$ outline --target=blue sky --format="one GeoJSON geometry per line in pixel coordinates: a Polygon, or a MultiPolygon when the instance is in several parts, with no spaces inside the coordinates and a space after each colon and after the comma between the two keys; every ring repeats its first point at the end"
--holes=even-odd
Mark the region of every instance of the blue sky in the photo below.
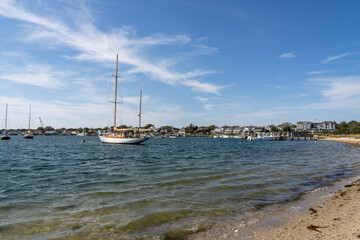
{"type": "Polygon", "coordinates": [[[27,127],[28,107],[32,104],[32,128],[40,127],[39,116],[43,119],[45,125],[56,127],[102,127],[112,124],[112,104],[114,80],[116,54],[119,54],[119,99],[122,103],[118,110],[118,125],[123,124],[135,126],[137,122],[139,91],[143,89],[143,124],[186,126],[192,123],[198,125],[264,125],[303,120],[314,121],[334,120],[339,121],[360,120],[360,32],[356,30],[360,22],[360,1],[271,1],[157,0],[151,1],[139,0],[106,1],[94,0],[80,1],[60,0],[56,1],[32,0],[1,0],[0,5],[0,93],[1,120],[5,118],[5,104],[9,103],[8,128],[27,127]]]}

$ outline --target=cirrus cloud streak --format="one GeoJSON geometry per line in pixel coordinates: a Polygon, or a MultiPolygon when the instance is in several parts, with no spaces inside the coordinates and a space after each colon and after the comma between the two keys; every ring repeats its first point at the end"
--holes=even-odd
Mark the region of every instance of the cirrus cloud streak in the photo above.
{"type": "MultiPolygon", "coordinates": [[[[164,60],[164,57],[157,56],[151,57],[145,54],[147,48],[173,45],[177,46],[182,45],[188,45],[193,47],[191,38],[184,34],[179,34],[171,37],[161,33],[156,33],[149,36],[142,37],[138,37],[134,28],[127,26],[112,29],[108,32],[104,32],[96,27],[92,22],[93,20],[89,10],[83,4],[76,10],[82,18],[69,16],[66,20],[71,22],[67,22],[55,16],[39,16],[25,9],[14,1],[10,0],[4,0],[0,2],[0,15],[7,18],[17,20],[27,24],[22,28],[25,34],[21,40],[23,41],[35,43],[54,48],[66,47],[76,52],[75,55],[66,56],[66,57],[82,61],[91,61],[96,63],[109,64],[113,62],[115,53],[119,53],[119,62],[129,67],[132,74],[144,74],[153,80],[176,86],[185,86],[190,87],[193,91],[213,93],[219,95],[219,90],[227,86],[219,86],[212,83],[203,82],[199,79],[209,74],[213,73],[213,71],[195,69],[188,72],[182,72],[172,67],[161,64],[164,60]]],[[[204,49],[204,44],[198,48],[204,49]]],[[[12,79],[16,79],[16,76],[11,76],[12,79]]]]}

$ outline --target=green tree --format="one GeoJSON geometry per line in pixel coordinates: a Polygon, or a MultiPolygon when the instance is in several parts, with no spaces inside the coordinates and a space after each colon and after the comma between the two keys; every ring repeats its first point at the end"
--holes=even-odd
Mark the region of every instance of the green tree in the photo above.
{"type": "Polygon", "coordinates": [[[192,134],[199,128],[195,125],[193,125],[192,123],[187,127],[185,128],[185,132],[188,133],[192,134]]]}
{"type": "Polygon", "coordinates": [[[148,124],[143,128],[148,129],[149,129],[153,127],[155,126],[152,124],[148,124]]]}
{"type": "Polygon", "coordinates": [[[51,131],[56,130],[54,128],[50,126],[46,126],[45,129],[45,131],[51,131]]]}
{"type": "Polygon", "coordinates": [[[283,131],[290,131],[291,127],[292,124],[290,122],[286,122],[281,124],[277,127],[279,127],[283,129],[283,131]]]}
{"type": "Polygon", "coordinates": [[[62,132],[66,131],[66,128],[62,128],[58,129],[58,132],[62,132]]]}
{"type": "Polygon", "coordinates": [[[210,132],[214,130],[216,130],[214,129],[218,127],[214,125],[210,125],[208,128],[209,132],[210,132]]]}
{"type": "Polygon", "coordinates": [[[173,127],[171,126],[161,126],[158,131],[164,131],[164,129],[167,133],[171,133],[173,131],[173,127]]]}
{"type": "Polygon", "coordinates": [[[277,127],[273,124],[272,124],[268,126],[271,130],[272,132],[276,131],[277,127]]]}
{"type": "Polygon", "coordinates": [[[348,124],[348,131],[351,133],[360,133],[360,123],[356,121],[352,120],[354,121],[350,121],[348,124]]]}
{"type": "Polygon", "coordinates": [[[121,125],[116,128],[120,129],[127,128],[131,128],[131,126],[123,125],[121,125]]]}
{"type": "Polygon", "coordinates": [[[348,124],[344,121],[342,121],[342,122],[338,124],[339,131],[343,133],[344,133],[348,131],[348,124]]]}

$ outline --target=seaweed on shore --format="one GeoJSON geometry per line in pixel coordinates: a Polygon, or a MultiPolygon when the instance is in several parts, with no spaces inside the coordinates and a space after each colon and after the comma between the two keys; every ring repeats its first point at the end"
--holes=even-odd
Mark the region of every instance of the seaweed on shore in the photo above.
{"type": "Polygon", "coordinates": [[[340,191],[340,196],[343,197],[348,193],[345,191],[340,191]]]}
{"type": "Polygon", "coordinates": [[[316,214],[318,211],[315,209],[311,207],[311,208],[308,209],[311,211],[311,214],[316,214]]]}
{"type": "Polygon", "coordinates": [[[210,226],[206,225],[201,225],[194,229],[181,229],[175,230],[165,233],[164,237],[161,239],[166,240],[181,240],[186,239],[192,235],[193,234],[206,231],[206,230],[210,229],[210,226]]]}
{"type": "Polygon", "coordinates": [[[306,227],[308,228],[306,229],[314,231],[321,232],[318,228],[323,228],[325,227],[317,226],[312,224],[306,227]]]}

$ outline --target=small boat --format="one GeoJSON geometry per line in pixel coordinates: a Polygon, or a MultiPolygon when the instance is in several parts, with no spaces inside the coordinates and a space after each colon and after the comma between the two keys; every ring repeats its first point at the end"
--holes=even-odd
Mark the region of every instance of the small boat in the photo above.
{"type": "Polygon", "coordinates": [[[77,136],[87,136],[87,135],[84,130],[83,132],[76,135],[77,136]]]}
{"type": "Polygon", "coordinates": [[[251,141],[268,141],[273,140],[273,137],[269,136],[258,136],[256,137],[252,136],[248,136],[246,140],[251,141]]]}
{"type": "Polygon", "coordinates": [[[117,84],[118,62],[118,54],[116,57],[116,64],[115,85],[115,89],[114,112],[114,122],[113,133],[106,135],[99,136],[100,139],[102,143],[115,144],[139,144],[149,139],[149,137],[145,137],[141,135],[143,134],[141,133],[151,131],[151,129],[141,129],[141,108],[142,92],[140,89],[140,101],[139,122],[139,127],[137,128],[130,128],[120,129],[116,128],[116,116],[117,94],[117,84]]]}
{"type": "Polygon", "coordinates": [[[229,138],[229,135],[224,135],[226,134],[222,135],[221,134],[220,138],[229,138]]]}
{"type": "Polygon", "coordinates": [[[8,108],[8,104],[6,104],[6,108],[5,123],[5,127],[3,133],[2,137],[1,135],[1,140],[10,140],[10,136],[8,135],[7,134],[7,129],[6,131],[7,127],[7,116],[8,108]]]}
{"type": "Polygon", "coordinates": [[[6,134],[1,136],[1,140],[10,140],[10,136],[6,134]]]}
{"type": "Polygon", "coordinates": [[[31,105],[30,103],[29,114],[29,119],[28,128],[27,132],[24,136],[25,139],[33,139],[34,136],[33,135],[30,130],[30,126],[31,114],[31,105]]]}

